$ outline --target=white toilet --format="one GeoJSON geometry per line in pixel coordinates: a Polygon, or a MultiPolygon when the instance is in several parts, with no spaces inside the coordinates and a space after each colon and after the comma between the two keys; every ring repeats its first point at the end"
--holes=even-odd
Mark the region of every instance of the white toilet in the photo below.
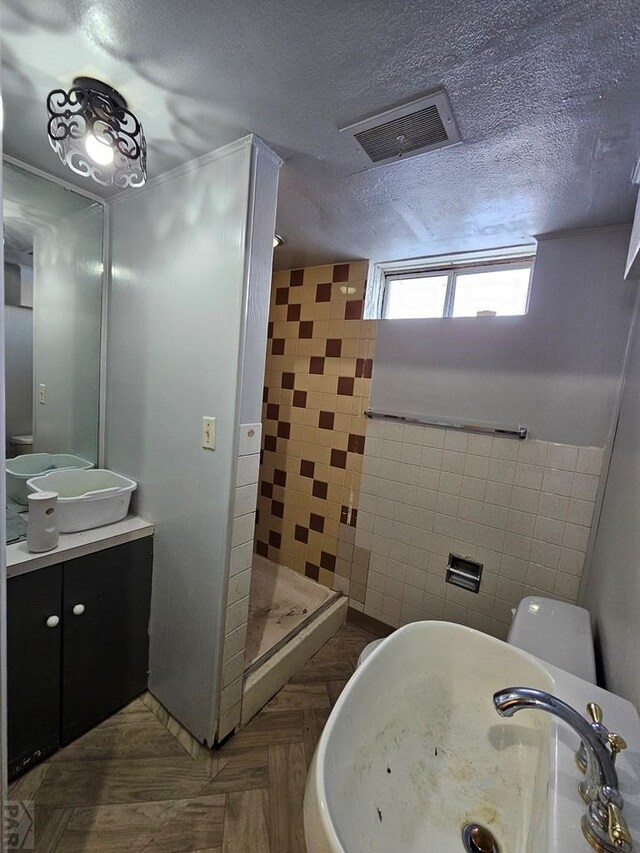
{"type": "Polygon", "coordinates": [[[32,433],[27,435],[17,435],[9,437],[9,451],[12,459],[20,455],[29,454],[33,452],[33,437],[32,433]]]}
{"type": "MultiPolygon", "coordinates": [[[[532,596],[522,599],[514,615],[507,642],[530,653],[547,662],[596,685],[596,671],[590,615],[587,610],[578,606],[543,597],[532,596]]],[[[364,648],[358,660],[359,667],[385,638],[373,641],[364,648]]]]}
{"type": "Polygon", "coordinates": [[[563,670],[596,685],[596,668],[590,615],[587,610],[579,606],[544,597],[532,596],[522,599],[515,613],[507,641],[512,644],[563,670]]]}

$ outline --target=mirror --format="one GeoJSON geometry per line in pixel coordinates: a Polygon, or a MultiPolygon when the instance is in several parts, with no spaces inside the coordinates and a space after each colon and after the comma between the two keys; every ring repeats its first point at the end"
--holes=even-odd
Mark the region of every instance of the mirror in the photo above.
{"type": "MultiPolygon", "coordinates": [[[[57,467],[89,467],[98,463],[98,440],[103,262],[103,206],[97,201],[7,161],[3,162],[5,312],[6,431],[8,520],[26,508],[26,474],[34,476],[39,465],[45,470],[57,467]],[[32,454],[51,454],[50,459],[32,454]],[[67,457],[78,457],[80,463],[67,457]]],[[[7,542],[23,538],[8,528],[7,542]]]]}

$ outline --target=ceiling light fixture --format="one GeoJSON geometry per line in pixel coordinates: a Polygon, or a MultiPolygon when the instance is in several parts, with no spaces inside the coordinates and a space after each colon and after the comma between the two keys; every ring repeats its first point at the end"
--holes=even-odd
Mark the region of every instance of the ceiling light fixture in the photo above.
{"type": "Polygon", "coordinates": [[[280,235],[276,234],[274,234],[273,243],[273,248],[275,249],[282,245],[285,241],[284,240],[280,235]]]}
{"type": "Polygon", "coordinates": [[[50,92],[47,98],[48,120],[47,131],[50,144],[62,162],[79,175],[91,178],[101,185],[123,188],[142,186],[146,180],[146,142],[141,122],[127,107],[126,101],[115,89],[94,78],[77,77],[69,91],[57,89],[50,92]]]}

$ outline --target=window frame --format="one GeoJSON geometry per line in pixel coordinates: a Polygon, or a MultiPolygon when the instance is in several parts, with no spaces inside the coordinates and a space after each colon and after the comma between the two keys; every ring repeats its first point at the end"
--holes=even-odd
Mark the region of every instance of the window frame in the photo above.
{"type": "Polygon", "coordinates": [[[453,263],[429,266],[419,268],[384,272],[384,277],[380,319],[384,320],[415,319],[466,319],[462,317],[454,317],[453,313],[455,301],[456,289],[458,275],[470,272],[478,273],[489,272],[506,268],[515,270],[524,269],[529,269],[529,278],[527,288],[527,299],[524,314],[506,316],[525,316],[528,312],[530,303],[532,279],[535,260],[535,254],[527,254],[521,257],[504,259],[498,258],[492,260],[488,258],[481,261],[462,263],[453,263]],[[442,315],[437,317],[409,318],[391,318],[386,316],[389,290],[388,283],[393,281],[412,280],[420,278],[439,277],[447,274],[447,284],[442,315]]]}

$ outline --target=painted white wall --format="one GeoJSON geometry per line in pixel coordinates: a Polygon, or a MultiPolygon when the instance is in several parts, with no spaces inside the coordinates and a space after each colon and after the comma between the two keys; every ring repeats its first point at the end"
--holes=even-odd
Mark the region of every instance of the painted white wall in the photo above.
{"type": "MultiPolygon", "coordinates": [[[[156,523],[151,629],[150,690],[198,739],[212,741],[217,719],[221,644],[230,540],[230,507],[235,474],[239,404],[241,331],[247,303],[245,262],[249,213],[253,137],[247,137],[123,196],[111,207],[112,280],[109,301],[106,426],[106,464],[138,480],[137,511],[156,523]],[[201,448],[202,416],[217,417],[216,451],[201,448]]],[[[269,290],[269,276],[261,286],[269,290]]]]}
{"type": "Polygon", "coordinates": [[[34,298],[33,321],[34,349],[34,451],[72,453],[97,462],[102,282],[102,245],[103,207],[97,204],[73,214],[38,232],[34,238],[34,298]],[[37,391],[40,384],[46,385],[46,405],[39,404],[37,391]]]}
{"type": "Polygon", "coordinates": [[[592,613],[607,688],[640,706],[640,622],[638,616],[638,604],[640,600],[640,457],[640,330],[636,327],[628,364],[626,379],[598,528],[589,564],[589,571],[583,591],[583,603],[592,613]]]}
{"type": "Polygon", "coordinates": [[[637,284],[623,281],[630,229],[621,227],[540,238],[532,285],[529,313],[523,317],[470,318],[384,321],[379,323],[372,385],[371,408],[394,412],[411,412],[448,419],[511,425],[526,424],[533,438],[583,446],[604,446],[610,431],[611,418],[619,388],[637,284]]]}
{"type": "Polygon", "coordinates": [[[5,383],[6,429],[7,441],[11,436],[31,433],[33,413],[33,314],[32,309],[5,305],[5,383]]]}

